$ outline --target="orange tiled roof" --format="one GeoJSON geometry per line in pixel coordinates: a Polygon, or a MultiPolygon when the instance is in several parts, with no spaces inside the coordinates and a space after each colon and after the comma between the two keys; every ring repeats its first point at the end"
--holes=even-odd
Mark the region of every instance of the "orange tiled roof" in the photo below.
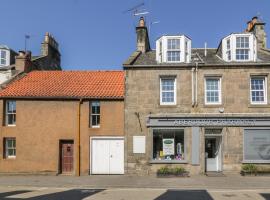
{"type": "Polygon", "coordinates": [[[28,74],[24,77],[11,83],[4,89],[0,93],[0,97],[5,98],[73,98],[87,98],[120,99],[124,98],[124,71],[33,71],[28,74]]]}

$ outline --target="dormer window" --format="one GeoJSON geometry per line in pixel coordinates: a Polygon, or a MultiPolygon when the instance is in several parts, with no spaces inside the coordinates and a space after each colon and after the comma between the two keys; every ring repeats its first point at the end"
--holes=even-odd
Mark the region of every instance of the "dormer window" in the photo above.
{"type": "Polygon", "coordinates": [[[232,34],[227,37],[223,39],[222,44],[223,59],[226,61],[234,61],[238,62],[249,61],[256,61],[257,57],[257,42],[256,38],[253,34],[249,33],[244,33],[240,34],[232,34]]]}
{"type": "Polygon", "coordinates": [[[157,49],[156,50],[156,59],[158,63],[165,63],[163,62],[172,63],[189,63],[191,59],[191,40],[182,34],[181,36],[163,36],[157,40],[156,45],[157,49]]]}

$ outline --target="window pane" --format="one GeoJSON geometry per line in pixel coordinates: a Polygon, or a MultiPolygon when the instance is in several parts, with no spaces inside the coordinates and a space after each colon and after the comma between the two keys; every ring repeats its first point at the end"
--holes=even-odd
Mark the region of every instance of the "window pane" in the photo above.
{"type": "Polygon", "coordinates": [[[3,51],[0,52],[1,54],[1,59],[6,59],[6,51],[1,50],[3,51]]]}
{"type": "Polygon", "coordinates": [[[173,62],[180,61],[180,51],[168,51],[167,54],[167,60],[173,62]]]}
{"type": "Polygon", "coordinates": [[[14,114],[8,114],[7,117],[7,124],[10,125],[15,125],[16,123],[16,115],[14,114]]]}
{"type": "Polygon", "coordinates": [[[96,122],[97,120],[97,125],[100,125],[100,115],[95,116],[97,117],[96,122]]]}
{"type": "Polygon", "coordinates": [[[96,115],[92,115],[92,126],[97,126],[98,125],[97,120],[97,116],[96,115]]]}
{"type": "Polygon", "coordinates": [[[153,133],[153,159],[156,160],[168,160],[166,161],[175,160],[184,160],[185,158],[184,153],[184,130],[170,129],[161,129],[159,130],[154,130],[153,133]]]}
{"type": "Polygon", "coordinates": [[[7,101],[6,106],[7,104],[7,112],[10,113],[16,113],[16,101],[7,101]]]}
{"type": "Polygon", "coordinates": [[[266,161],[270,162],[270,130],[245,130],[244,137],[244,160],[255,161],[255,162],[262,161],[266,161]]]}
{"type": "Polygon", "coordinates": [[[168,39],[167,42],[167,49],[170,50],[179,50],[180,48],[180,39],[168,39]]]}

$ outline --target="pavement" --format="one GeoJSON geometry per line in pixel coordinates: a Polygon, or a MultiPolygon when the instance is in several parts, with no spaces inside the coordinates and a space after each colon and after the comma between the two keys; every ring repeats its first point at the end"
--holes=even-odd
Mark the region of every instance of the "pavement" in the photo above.
{"type": "Polygon", "coordinates": [[[255,200],[270,200],[270,177],[243,177],[239,175],[227,175],[223,177],[192,176],[185,178],[157,178],[154,176],[131,176],[127,175],[117,176],[83,176],[79,177],[69,176],[31,176],[0,176],[0,200],[5,199],[15,200],[19,199],[42,200],[94,200],[113,200],[117,199],[122,200],[167,200],[171,199],[180,200],[255,200]]]}

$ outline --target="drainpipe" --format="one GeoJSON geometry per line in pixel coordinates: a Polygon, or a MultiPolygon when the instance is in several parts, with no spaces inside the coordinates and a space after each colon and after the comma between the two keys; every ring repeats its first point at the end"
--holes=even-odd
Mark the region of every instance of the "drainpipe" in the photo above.
{"type": "Polygon", "coordinates": [[[198,94],[197,95],[198,91],[198,62],[196,62],[195,77],[195,106],[199,105],[198,104],[198,100],[197,102],[198,96],[197,98],[198,94]]]}
{"type": "Polygon", "coordinates": [[[192,83],[192,107],[196,106],[195,105],[195,101],[194,88],[194,74],[195,68],[192,68],[191,72],[192,76],[191,85],[192,83]]]}
{"type": "Polygon", "coordinates": [[[80,176],[80,150],[81,150],[80,146],[81,148],[80,143],[80,130],[81,126],[80,128],[81,114],[81,109],[82,99],[79,99],[78,108],[78,118],[76,119],[78,119],[77,123],[78,121],[78,126],[77,141],[77,152],[76,161],[77,165],[76,170],[76,176],[80,176]]]}

